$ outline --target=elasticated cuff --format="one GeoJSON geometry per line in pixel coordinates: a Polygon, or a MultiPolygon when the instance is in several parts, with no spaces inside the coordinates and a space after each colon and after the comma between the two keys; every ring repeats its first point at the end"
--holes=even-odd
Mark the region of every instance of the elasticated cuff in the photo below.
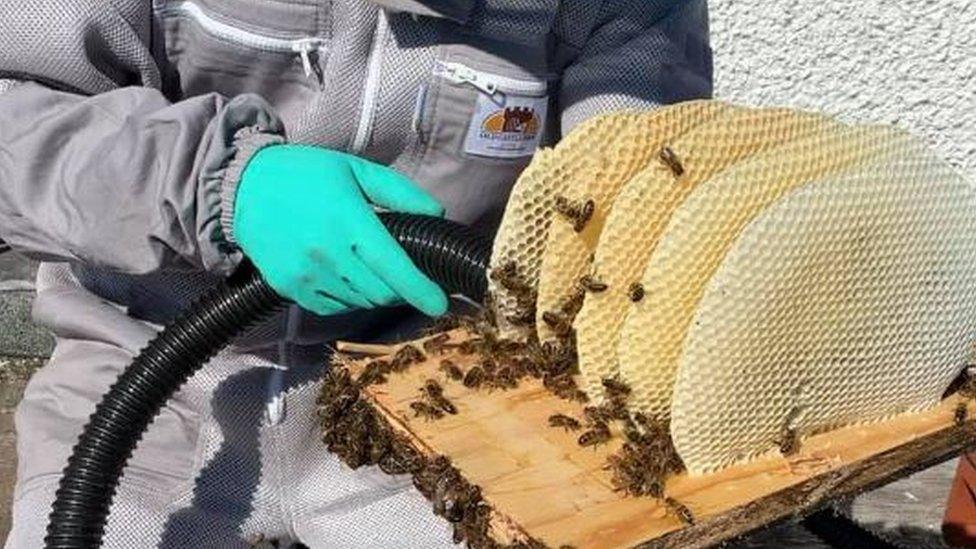
{"type": "Polygon", "coordinates": [[[227,167],[221,182],[220,197],[220,224],[223,238],[226,242],[237,245],[233,230],[234,207],[239,184],[244,171],[248,163],[256,153],[266,147],[284,143],[285,139],[278,134],[266,133],[255,127],[248,127],[240,130],[235,134],[234,141],[236,152],[227,167]]]}

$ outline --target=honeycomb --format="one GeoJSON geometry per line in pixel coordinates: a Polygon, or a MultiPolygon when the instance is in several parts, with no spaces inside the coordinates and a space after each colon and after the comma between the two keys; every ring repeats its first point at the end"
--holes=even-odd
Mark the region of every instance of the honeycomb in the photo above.
{"type": "Polygon", "coordinates": [[[577,348],[583,386],[593,399],[599,399],[602,393],[601,380],[617,373],[617,345],[619,332],[631,301],[630,286],[639,280],[652,251],[674,210],[697,185],[741,160],[780,143],[810,135],[836,124],[821,116],[784,109],[728,109],[683,135],[666,143],[683,165],[684,173],[678,177],[663,161],[652,162],[627,182],[614,203],[599,238],[592,270],[608,287],[605,291],[588,295],[575,321],[577,348]]]}
{"type": "Polygon", "coordinates": [[[618,349],[620,374],[633,388],[631,403],[635,409],[661,420],[669,420],[672,391],[681,345],[706,284],[740,231],[751,219],[785,193],[806,182],[831,176],[853,165],[872,161],[905,144],[907,136],[892,129],[876,127],[851,127],[836,125],[808,137],[791,141],[764,151],[728,169],[695,188],[672,216],[650,257],[641,280],[647,297],[630,306],[620,334],[618,349]]]}
{"type": "MultiPolygon", "coordinates": [[[[767,208],[744,228],[706,288],[684,343],[674,389],[671,430],[679,454],[691,473],[700,473],[749,459],[775,448],[784,427],[806,435],[849,424],[880,420],[902,412],[922,410],[935,404],[966,363],[976,323],[976,215],[976,200],[971,187],[918,142],[899,138],[886,148],[890,155],[799,187],[767,208]]],[[[770,201],[742,193],[741,197],[724,196],[740,208],[753,200],[770,201]]],[[[738,183],[759,181],[757,171],[743,171],[738,183]]]]}
{"type": "MultiPolygon", "coordinates": [[[[593,143],[605,139],[606,135],[618,132],[630,122],[632,114],[596,116],[579,125],[553,149],[539,149],[514,185],[496,237],[494,241],[490,265],[494,270],[510,263],[516,264],[518,277],[530,287],[537,288],[539,268],[552,216],[554,199],[579,172],[586,169],[593,143]]],[[[489,278],[489,292],[492,297],[500,335],[521,340],[531,328],[531,321],[528,328],[510,320],[518,314],[518,304],[515,293],[501,285],[497,280],[489,278]]]]}
{"type": "MultiPolygon", "coordinates": [[[[563,309],[577,291],[577,281],[588,272],[597,241],[620,188],[658,155],[663,144],[716,115],[734,108],[718,101],[693,101],[659,109],[651,113],[633,113],[619,115],[612,126],[607,124],[603,133],[587,143],[586,151],[581,155],[585,163],[568,174],[559,194],[577,209],[583,208],[587,201],[593,200],[592,215],[578,233],[573,220],[557,213],[556,220],[549,228],[542,256],[538,284],[536,328],[540,340],[544,341],[556,338],[556,332],[541,317],[547,311],[555,311],[570,322],[576,311],[563,309]]],[[[564,152],[557,147],[557,154],[580,154],[580,149],[568,149],[564,152]]]]}

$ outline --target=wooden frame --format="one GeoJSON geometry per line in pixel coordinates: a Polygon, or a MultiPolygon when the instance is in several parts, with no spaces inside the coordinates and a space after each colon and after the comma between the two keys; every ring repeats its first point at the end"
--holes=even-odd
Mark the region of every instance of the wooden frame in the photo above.
{"type": "MultiPolygon", "coordinates": [[[[491,511],[489,534],[496,543],[539,543],[553,547],[705,547],[727,540],[782,519],[811,513],[834,499],[852,496],[951,458],[976,445],[976,406],[954,394],[929,411],[900,415],[883,422],[838,429],[804,439],[799,452],[787,460],[774,451],[755,461],[699,477],[678,475],[668,480],[665,493],[687,507],[694,516],[694,524],[686,524],[659,499],[630,497],[614,490],[606,458],[621,446],[620,435],[601,447],[583,448],[577,444],[578,433],[548,426],[547,418],[556,412],[580,417],[583,405],[555,397],[536,380],[526,379],[511,391],[468,389],[459,382],[448,380],[438,366],[445,357],[464,368],[473,365],[477,357],[451,353],[435,356],[389,376],[388,382],[364,387],[360,396],[390,429],[425,457],[446,456],[469,484],[478,486],[491,511]],[[417,417],[410,408],[427,379],[435,379],[443,386],[445,396],[458,406],[458,414],[432,420],[417,417]],[[967,402],[968,419],[957,422],[957,405],[967,402]]],[[[338,360],[356,377],[367,361],[338,360]]]]}

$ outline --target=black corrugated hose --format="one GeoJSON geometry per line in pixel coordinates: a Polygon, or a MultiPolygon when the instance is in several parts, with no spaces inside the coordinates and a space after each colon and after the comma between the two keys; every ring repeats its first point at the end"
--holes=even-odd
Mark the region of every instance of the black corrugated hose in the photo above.
{"type": "MultiPolygon", "coordinates": [[[[171,395],[195,372],[232,339],[257,322],[268,317],[286,304],[260,277],[253,267],[245,263],[227,282],[202,298],[186,313],[158,335],[121,375],[91,416],[64,472],[52,511],[45,541],[47,548],[92,548],[100,546],[108,511],[124,466],[146,428],[171,395]]],[[[452,294],[461,294],[478,301],[485,295],[487,284],[486,276],[491,246],[490,241],[466,226],[432,217],[384,213],[379,216],[422,271],[452,294]]],[[[800,521],[805,528],[830,546],[845,549],[876,548],[886,549],[898,547],[829,506],[800,521]]],[[[0,239],[0,254],[11,249],[0,239]]]]}
{"type": "MultiPolygon", "coordinates": [[[[253,267],[245,263],[227,282],[204,296],[151,341],[126,369],[97,406],[74,449],[63,474],[52,510],[45,540],[46,548],[94,548],[100,546],[111,502],[124,467],[145,430],[165,403],[185,381],[230,341],[249,327],[273,314],[287,304],[261,278],[253,267]]],[[[402,214],[382,213],[380,217],[393,236],[400,242],[419,268],[451,294],[461,294],[480,302],[488,288],[486,274],[492,241],[460,224],[438,218],[402,214]]]]}

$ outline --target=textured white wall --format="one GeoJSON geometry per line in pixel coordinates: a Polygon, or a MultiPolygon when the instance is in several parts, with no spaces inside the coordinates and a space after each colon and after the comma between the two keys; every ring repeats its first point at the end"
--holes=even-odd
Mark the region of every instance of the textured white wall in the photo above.
{"type": "Polygon", "coordinates": [[[970,181],[976,182],[976,0],[710,0],[713,48],[715,52],[716,97],[752,105],[781,105],[827,112],[848,120],[894,123],[928,139],[943,156],[962,169],[970,181]]]}

